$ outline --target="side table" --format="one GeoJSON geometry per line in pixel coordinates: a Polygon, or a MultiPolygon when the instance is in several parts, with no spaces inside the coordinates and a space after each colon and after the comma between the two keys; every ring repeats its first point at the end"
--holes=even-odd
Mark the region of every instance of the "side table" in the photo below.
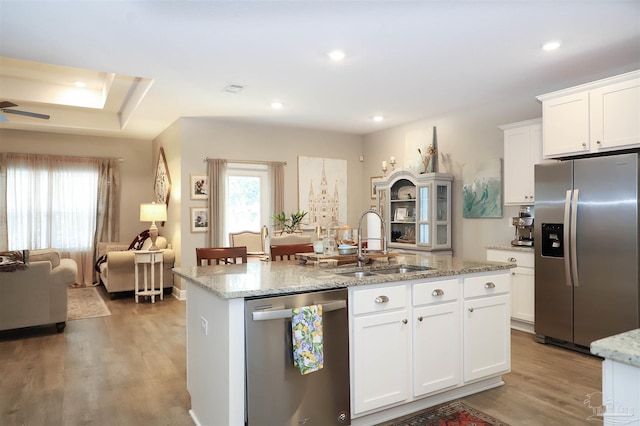
{"type": "Polygon", "coordinates": [[[155,296],[159,295],[161,300],[163,300],[163,255],[162,251],[134,251],[135,277],[135,301],[137,304],[139,300],[139,296],[151,296],[151,302],[155,304],[155,296]],[[140,290],[139,283],[138,268],[138,264],[142,264],[144,269],[144,290],[140,290]],[[160,276],[159,289],[155,291],[155,265],[160,264],[160,276]],[[148,285],[147,270],[147,264],[151,270],[150,289],[148,285]]]}

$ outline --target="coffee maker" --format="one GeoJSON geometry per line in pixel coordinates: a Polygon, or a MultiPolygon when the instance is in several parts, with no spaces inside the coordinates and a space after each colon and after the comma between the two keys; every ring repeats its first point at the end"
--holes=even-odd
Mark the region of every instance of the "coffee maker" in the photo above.
{"type": "Polygon", "coordinates": [[[519,217],[512,217],[512,224],[515,228],[515,239],[511,241],[511,246],[518,246],[533,247],[533,237],[534,219],[531,215],[530,207],[526,206],[522,206],[519,212],[519,217]]]}

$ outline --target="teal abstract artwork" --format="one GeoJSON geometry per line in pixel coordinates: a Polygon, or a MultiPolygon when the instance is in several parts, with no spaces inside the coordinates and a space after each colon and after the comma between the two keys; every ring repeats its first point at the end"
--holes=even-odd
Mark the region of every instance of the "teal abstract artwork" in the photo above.
{"type": "Polygon", "coordinates": [[[502,164],[500,159],[495,159],[467,165],[463,169],[463,218],[502,218],[502,191],[501,174],[502,164]]]}

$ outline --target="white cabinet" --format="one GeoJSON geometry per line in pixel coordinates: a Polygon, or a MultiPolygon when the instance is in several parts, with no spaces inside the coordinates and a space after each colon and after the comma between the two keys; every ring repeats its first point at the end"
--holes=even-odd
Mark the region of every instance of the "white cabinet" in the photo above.
{"type": "Polygon", "coordinates": [[[640,70],[536,97],[542,102],[543,116],[543,153],[545,158],[556,158],[638,147],[640,147],[640,76],[640,70]]]}
{"type": "Polygon", "coordinates": [[[409,346],[410,342],[410,326],[408,322],[408,288],[405,284],[389,287],[376,287],[353,291],[350,303],[353,317],[352,324],[352,410],[355,415],[389,405],[405,401],[408,397],[410,374],[409,370],[410,356],[409,346]]]}
{"type": "Polygon", "coordinates": [[[498,126],[504,133],[504,205],[525,205],[534,203],[534,165],[542,162],[542,119],[535,119],[498,126]]]}
{"type": "Polygon", "coordinates": [[[413,311],[411,316],[412,326],[413,356],[413,396],[417,397],[458,385],[461,381],[461,355],[462,354],[460,324],[459,279],[421,283],[413,285],[413,311]]]}
{"type": "Polygon", "coordinates": [[[416,174],[411,171],[403,169],[398,169],[385,178],[375,180],[378,208],[384,219],[386,226],[387,247],[425,251],[445,251],[451,249],[451,183],[453,179],[453,175],[441,173],[432,173],[416,174]]]}
{"type": "Polygon", "coordinates": [[[510,313],[509,289],[510,285],[508,275],[487,275],[483,276],[464,278],[463,333],[464,338],[463,375],[465,382],[475,381],[492,375],[510,372],[510,313]]]}
{"type": "Polygon", "coordinates": [[[520,330],[532,333],[534,332],[535,309],[535,300],[534,255],[533,251],[500,250],[496,249],[489,249],[487,252],[487,260],[492,261],[516,263],[518,267],[510,269],[511,275],[511,327],[520,330]]]}
{"type": "MultiPolygon", "coordinates": [[[[363,418],[390,407],[405,406],[416,401],[437,400],[444,391],[455,395],[465,395],[465,382],[472,382],[472,387],[483,379],[491,386],[499,385],[499,374],[510,371],[509,276],[506,270],[491,274],[469,275],[459,278],[445,278],[381,284],[349,289],[351,380],[351,395],[352,419],[363,418]],[[484,287],[488,281],[491,285],[484,287]]],[[[367,425],[374,422],[362,421],[367,425]]]]}

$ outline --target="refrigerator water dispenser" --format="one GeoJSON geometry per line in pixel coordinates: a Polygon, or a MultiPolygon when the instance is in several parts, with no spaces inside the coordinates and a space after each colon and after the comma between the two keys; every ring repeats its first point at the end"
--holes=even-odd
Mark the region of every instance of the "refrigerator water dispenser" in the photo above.
{"type": "Polygon", "coordinates": [[[563,238],[564,224],[551,224],[543,223],[541,228],[542,234],[541,255],[548,257],[556,257],[560,258],[564,257],[563,238]]]}

